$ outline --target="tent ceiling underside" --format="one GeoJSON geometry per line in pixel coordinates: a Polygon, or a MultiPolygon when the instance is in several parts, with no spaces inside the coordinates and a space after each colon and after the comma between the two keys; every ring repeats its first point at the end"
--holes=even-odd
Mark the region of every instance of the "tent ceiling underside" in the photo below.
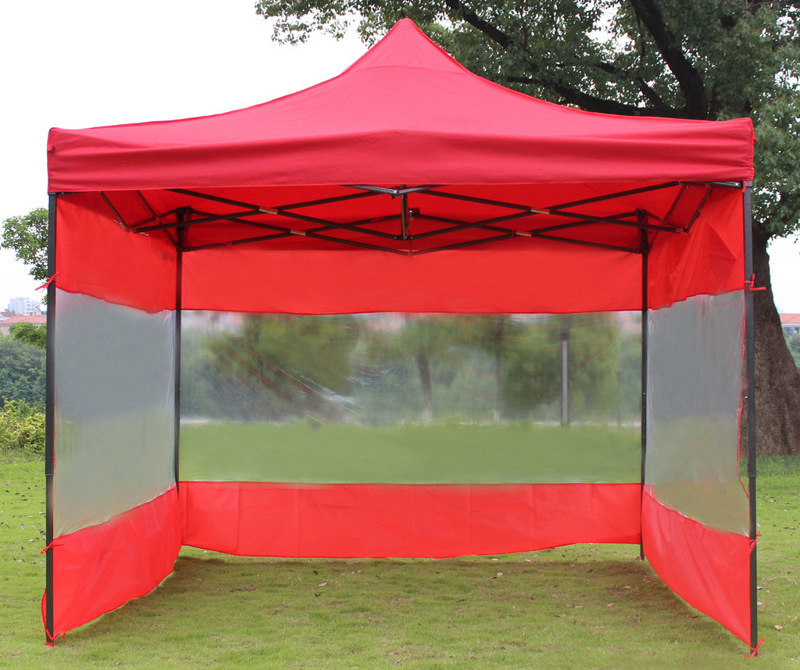
{"type": "Polygon", "coordinates": [[[355,247],[412,255],[489,243],[517,237],[533,238],[641,254],[658,234],[688,234],[713,190],[742,187],[737,183],[704,183],[674,181],[641,185],[594,185],[590,190],[577,185],[547,186],[533,185],[449,187],[444,185],[394,186],[357,184],[337,186],[222,189],[170,189],[161,191],[103,192],[99,194],[121,227],[134,234],[165,235],[175,247],[188,252],[233,246],[258,244],[288,248],[318,248],[355,247]]]}

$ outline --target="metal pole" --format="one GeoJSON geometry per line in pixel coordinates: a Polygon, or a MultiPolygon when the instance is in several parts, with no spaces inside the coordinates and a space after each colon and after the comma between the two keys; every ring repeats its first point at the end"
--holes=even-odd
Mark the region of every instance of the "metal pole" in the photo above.
{"type": "MultiPolygon", "coordinates": [[[[46,644],[52,644],[54,640],[53,550],[52,545],[54,537],[53,483],[55,464],[54,442],[55,438],[55,378],[56,286],[51,280],[47,290],[47,323],[46,360],[46,434],[45,457],[46,499],[46,582],[45,615],[46,644]]],[[[57,194],[49,194],[48,243],[48,261],[47,276],[52,279],[55,274],[56,256],[55,258],[57,194]]]]}
{"type": "MultiPolygon", "coordinates": [[[[184,245],[185,228],[181,227],[177,229],[176,252],[175,317],[174,372],[174,478],[176,489],[179,485],[180,447],[180,423],[181,401],[181,356],[182,322],[182,281],[183,270],[182,266],[184,245]]],[[[183,217],[182,212],[179,217],[183,217]]]]}
{"type": "Polygon", "coordinates": [[[561,334],[561,426],[566,427],[570,425],[569,388],[569,339],[570,335],[568,319],[562,323],[561,334]]]}
{"type": "Polygon", "coordinates": [[[401,196],[401,239],[404,240],[408,239],[408,216],[409,212],[408,207],[408,195],[404,193],[401,196]]]}
{"type": "MultiPolygon", "coordinates": [[[[745,351],[746,383],[748,471],[749,514],[749,536],[752,546],[750,557],[750,647],[756,650],[758,638],[757,609],[757,548],[755,544],[757,532],[756,505],[756,453],[757,449],[756,434],[756,416],[755,337],[753,297],[751,284],[745,283],[745,351]]],[[[745,278],[745,282],[750,281],[754,275],[752,245],[752,181],[745,186],[743,201],[744,210],[745,278]]]]}
{"type": "MultiPolygon", "coordinates": [[[[647,435],[647,395],[649,367],[648,362],[648,342],[649,320],[648,305],[649,239],[646,231],[642,230],[641,235],[642,263],[642,297],[641,320],[641,423],[640,431],[641,437],[641,471],[640,475],[641,487],[641,500],[643,500],[646,477],[647,435]]],[[[643,537],[640,541],[640,559],[644,560],[645,556],[643,537]]]]}

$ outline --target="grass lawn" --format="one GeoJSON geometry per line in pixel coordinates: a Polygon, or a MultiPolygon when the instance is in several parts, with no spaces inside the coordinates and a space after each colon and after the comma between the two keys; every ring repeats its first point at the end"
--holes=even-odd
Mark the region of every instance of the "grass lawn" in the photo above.
{"type": "Polygon", "coordinates": [[[345,425],[326,426],[301,422],[284,425],[261,423],[214,423],[184,426],[181,430],[181,480],[255,481],[330,483],[554,483],[575,481],[588,482],[638,482],[640,478],[641,442],[639,429],[598,426],[573,426],[567,429],[529,424],[477,425],[445,424],[376,427],[345,425]]]}
{"type": "Polygon", "coordinates": [[[445,560],[303,560],[234,558],[185,548],[170,577],[155,591],[66,636],[52,648],[45,647],[39,607],[44,581],[44,482],[41,464],[0,459],[0,667],[23,668],[250,668],[614,668],[800,668],[800,544],[796,539],[800,520],[800,459],[762,459],[757,500],[762,534],[759,544],[760,629],[765,641],[760,660],[745,659],[746,647],[719,625],[682,603],[637,556],[637,547],[582,545],[526,554],[445,560]]]}

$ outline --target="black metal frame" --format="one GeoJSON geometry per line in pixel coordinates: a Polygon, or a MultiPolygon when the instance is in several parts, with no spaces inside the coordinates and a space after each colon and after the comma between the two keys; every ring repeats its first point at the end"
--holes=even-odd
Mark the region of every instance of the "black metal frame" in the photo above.
{"type": "Polygon", "coordinates": [[[45,631],[47,644],[54,643],[53,571],[54,509],[53,488],[55,465],[54,439],[55,435],[55,380],[56,288],[52,280],[56,271],[55,265],[57,201],[57,194],[49,194],[48,239],[48,258],[47,273],[51,280],[48,287],[47,294],[46,385],[46,433],[45,456],[46,500],[46,521],[45,525],[46,559],[45,631]]]}
{"type": "Polygon", "coordinates": [[[175,486],[179,488],[180,442],[181,377],[182,326],[183,265],[184,229],[179,227],[175,241],[176,251],[175,305],[174,382],[174,434],[173,465],[175,486]]]}
{"type": "MultiPolygon", "coordinates": [[[[642,265],[642,296],[641,319],[641,413],[640,426],[641,448],[641,486],[640,501],[643,501],[646,478],[647,441],[648,434],[647,413],[649,362],[648,358],[649,318],[649,302],[648,293],[650,240],[646,231],[644,229],[641,233],[642,265]]],[[[645,560],[645,550],[643,536],[640,540],[640,559],[645,560]]],[[[640,510],[643,503],[640,502],[640,510]]]]}
{"type": "Polygon", "coordinates": [[[751,544],[750,563],[750,645],[753,653],[757,655],[758,643],[757,575],[757,542],[756,489],[757,464],[756,411],[755,330],[752,280],[754,276],[752,234],[752,182],[748,182],[744,191],[744,235],[745,257],[745,353],[747,420],[746,428],[748,457],[747,467],[749,506],[749,536],[751,544]]]}
{"type": "MultiPolygon", "coordinates": [[[[269,207],[194,190],[178,188],[168,191],[187,197],[186,204],[159,214],[141,192],[135,192],[151,216],[136,223],[126,222],[107,193],[99,193],[118,222],[127,231],[144,234],[162,231],[169,235],[170,230],[187,230],[191,227],[210,223],[229,222],[270,231],[270,233],[195,245],[186,242],[181,245],[182,252],[187,252],[284,239],[292,236],[305,237],[335,244],[408,255],[414,255],[461,248],[520,237],[533,238],[638,254],[643,253],[640,245],[616,245],[561,235],[560,231],[601,225],[635,229],[657,233],[683,234],[689,232],[714,187],[735,187],[739,185],[725,182],[718,183],[671,181],[543,207],[465,195],[442,190],[444,185],[403,186],[392,188],[360,184],[342,185],[354,193],[269,207]],[[399,212],[368,219],[337,221],[306,215],[296,210],[327,204],[384,196],[399,201],[399,212]],[[576,210],[593,204],[676,187],[677,192],[666,216],[662,217],[643,209],[618,213],[612,216],[594,216],[576,210]],[[409,195],[417,193],[432,197],[513,210],[509,214],[468,221],[427,214],[409,206],[409,195]],[[672,215],[691,186],[705,187],[706,192],[687,223],[677,224],[671,221],[672,215]],[[449,236],[462,231],[473,231],[487,235],[471,240],[460,240],[431,247],[415,247],[414,243],[426,239],[449,236]],[[538,216],[543,224],[519,229],[500,225],[538,216]],[[195,206],[198,200],[234,208],[222,213],[211,213],[195,206]],[[414,220],[441,225],[433,229],[413,234],[410,225],[414,220]],[[375,243],[335,236],[336,231],[355,233],[375,239],[375,243]],[[376,229],[373,225],[397,221],[396,233],[376,229]],[[265,217],[278,217],[278,223],[266,222],[265,217]],[[546,219],[566,219],[561,223],[550,223],[546,219]],[[292,226],[293,221],[307,226],[292,226]]],[[[178,241],[170,235],[170,239],[177,249],[178,241]]]]}

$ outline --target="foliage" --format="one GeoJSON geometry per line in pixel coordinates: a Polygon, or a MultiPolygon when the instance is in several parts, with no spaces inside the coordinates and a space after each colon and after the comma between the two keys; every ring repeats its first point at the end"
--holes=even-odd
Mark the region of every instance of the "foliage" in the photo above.
{"type": "Polygon", "coordinates": [[[242,332],[237,338],[237,342],[254,353],[258,361],[273,361],[294,380],[302,380],[320,389],[328,389],[336,393],[345,393],[349,387],[348,379],[350,371],[349,353],[357,338],[357,327],[350,316],[332,316],[260,315],[247,318],[242,332]]]}
{"type": "Polygon", "coordinates": [[[561,326],[555,318],[544,322],[528,324],[516,323],[512,325],[512,332],[507,335],[507,351],[505,359],[502,393],[504,406],[518,416],[528,415],[539,406],[555,401],[559,397],[561,378],[560,374],[561,356],[561,326]]]}
{"type": "MultiPolygon", "coordinates": [[[[203,333],[194,328],[185,328],[182,349],[182,408],[184,417],[290,422],[302,417],[325,423],[355,420],[369,425],[407,423],[442,421],[493,423],[523,419],[556,420],[561,380],[560,335],[562,318],[509,315],[457,315],[379,314],[350,316],[248,316],[236,332],[203,333]]],[[[637,335],[623,336],[616,315],[584,315],[568,317],[571,324],[570,397],[574,419],[614,422],[639,418],[639,367],[633,359],[640,348],[637,335]]]]}
{"type": "Polygon", "coordinates": [[[790,336],[788,334],[784,333],[788,348],[796,365],[800,370],[800,334],[794,334],[790,336]]]}
{"type": "Polygon", "coordinates": [[[211,418],[224,418],[227,414],[231,418],[241,418],[240,413],[228,414],[229,405],[236,405],[238,399],[231,393],[217,393],[215,389],[212,358],[206,343],[207,335],[184,327],[181,338],[181,417],[185,419],[202,417],[211,418]]]}
{"type": "Polygon", "coordinates": [[[612,421],[638,414],[638,392],[624,374],[618,372],[623,340],[615,316],[589,315],[562,317],[512,315],[410,315],[387,331],[365,328],[356,358],[356,394],[362,384],[370,389],[369,397],[358,397],[357,405],[379,421],[404,420],[418,421],[421,411],[422,423],[427,424],[435,419],[474,422],[557,419],[561,392],[561,334],[563,325],[569,322],[572,342],[569,367],[570,401],[574,419],[612,421]],[[416,417],[404,416],[403,411],[416,410],[416,417]],[[633,393],[633,400],[622,398],[633,393]]]}
{"type": "Polygon", "coordinates": [[[755,157],[759,198],[755,198],[755,221],[769,234],[785,235],[797,229],[800,218],[800,179],[795,164],[800,151],[800,122],[797,118],[800,56],[799,8],[793,2],[773,0],[699,0],[689,3],[679,0],[537,0],[525,3],[505,1],[486,4],[462,0],[392,0],[383,3],[372,0],[258,0],[256,13],[274,20],[274,37],[287,42],[304,41],[311,31],[325,31],[341,37],[354,23],[367,42],[372,42],[398,19],[408,16],[470,70],[499,83],[548,100],[592,111],[641,116],[653,115],[693,119],[723,119],[751,115],[758,139],[755,157]]]}
{"type": "Polygon", "coordinates": [[[620,364],[621,345],[619,324],[607,314],[592,314],[590,315],[572,315],[567,322],[567,331],[569,339],[569,368],[570,402],[574,412],[603,417],[611,415],[618,407],[621,391],[617,372],[620,364]]]}
{"type": "Polygon", "coordinates": [[[15,251],[16,258],[30,267],[30,273],[34,279],[43,280],[47,278],[48,217],[48,211],[45,207],[31,210],[27,215],[11,217],[3,221],[2,234],[0,238],[0,248],[10,249],[15,251]]]}
{"type": "Polygon", "coordinates": [[[583,418],[607,417],[615,412],[619,416],[623,393],[618,372],[620,361],[621,344],[619,327],[611,316],[600,314],[551,317],[528,324],[512,324],[507,340],[507,351],[504,367],[502,392],[505,406],[514,416],[525,416],[540,405],[556,402],[561,396],[561,338],[566,336],[569,348],[568,374],[570,414],[583,418]]]}
{"type": "MultiPolygon", "coordinates": [[[[388,332],[377,330],[368,330],[364,334],[359,360],[361,369],[367,368],[378,374],[389,372],[402,386],[403,379],[409,379],[408,370],[414,367],[420,384],[414,395],[418,394],[422,405],[422,423],[429,424],[434,420],[434,385],[438,381],[448,385],[452,382],[455,370],[458,366],[458,357],[453,350],[454,338],[458,332],[461,320],[446,316],[406,314],[398,327],[388,332]]],[[[407,406],[414,404],[407,401],[402,403],[407,406]]]]}
{"type": "Polygon", "coordinates": [[[240,330],[191,340],[187,352],[182,356],[185,379],[189,390],[187,410],[194,414],[280,421],[306,416],[318,421],[327,422],[341,418],[341,408],[332,400],[349,390],[350,354],[357,337],[357,329],[351,316],[333,317],[278,315],[247,315],[240,330]]]}
{"type": "Polygon", "coordinates": [[[45,416],[41,406],[28,404],[25,400],[6,400],[3,407],[0,411],[0,451],[7,452],[15,452],[30,457],[39,457],[44,455],[45,447],[45,416]]]}
{"type": "Polygon", "coordinates": [[[25,343],[42,349],[46,349],[47,339],[47,333],[46,326],[38,326],[34,324],[22,322],[12,325],[9,330],[9,335],[11,339],[25,343]]]}
{"type": "Polygon", "coordinates": [[[642,339],[640,333],[621,333],[619,340],[619,362],[616,374],[618,380],[617,391],[618,413],[619,419],[629,421],[641,416],[642,382],[642,339]]]}
{"type": "Polygon", "coordinates": [[[42,349],[8,337],[0,337],[0,393],[6,400],[23,400],[31,404],[44,403],[46,372],[45,368],[46,354],[42,349]]]}

